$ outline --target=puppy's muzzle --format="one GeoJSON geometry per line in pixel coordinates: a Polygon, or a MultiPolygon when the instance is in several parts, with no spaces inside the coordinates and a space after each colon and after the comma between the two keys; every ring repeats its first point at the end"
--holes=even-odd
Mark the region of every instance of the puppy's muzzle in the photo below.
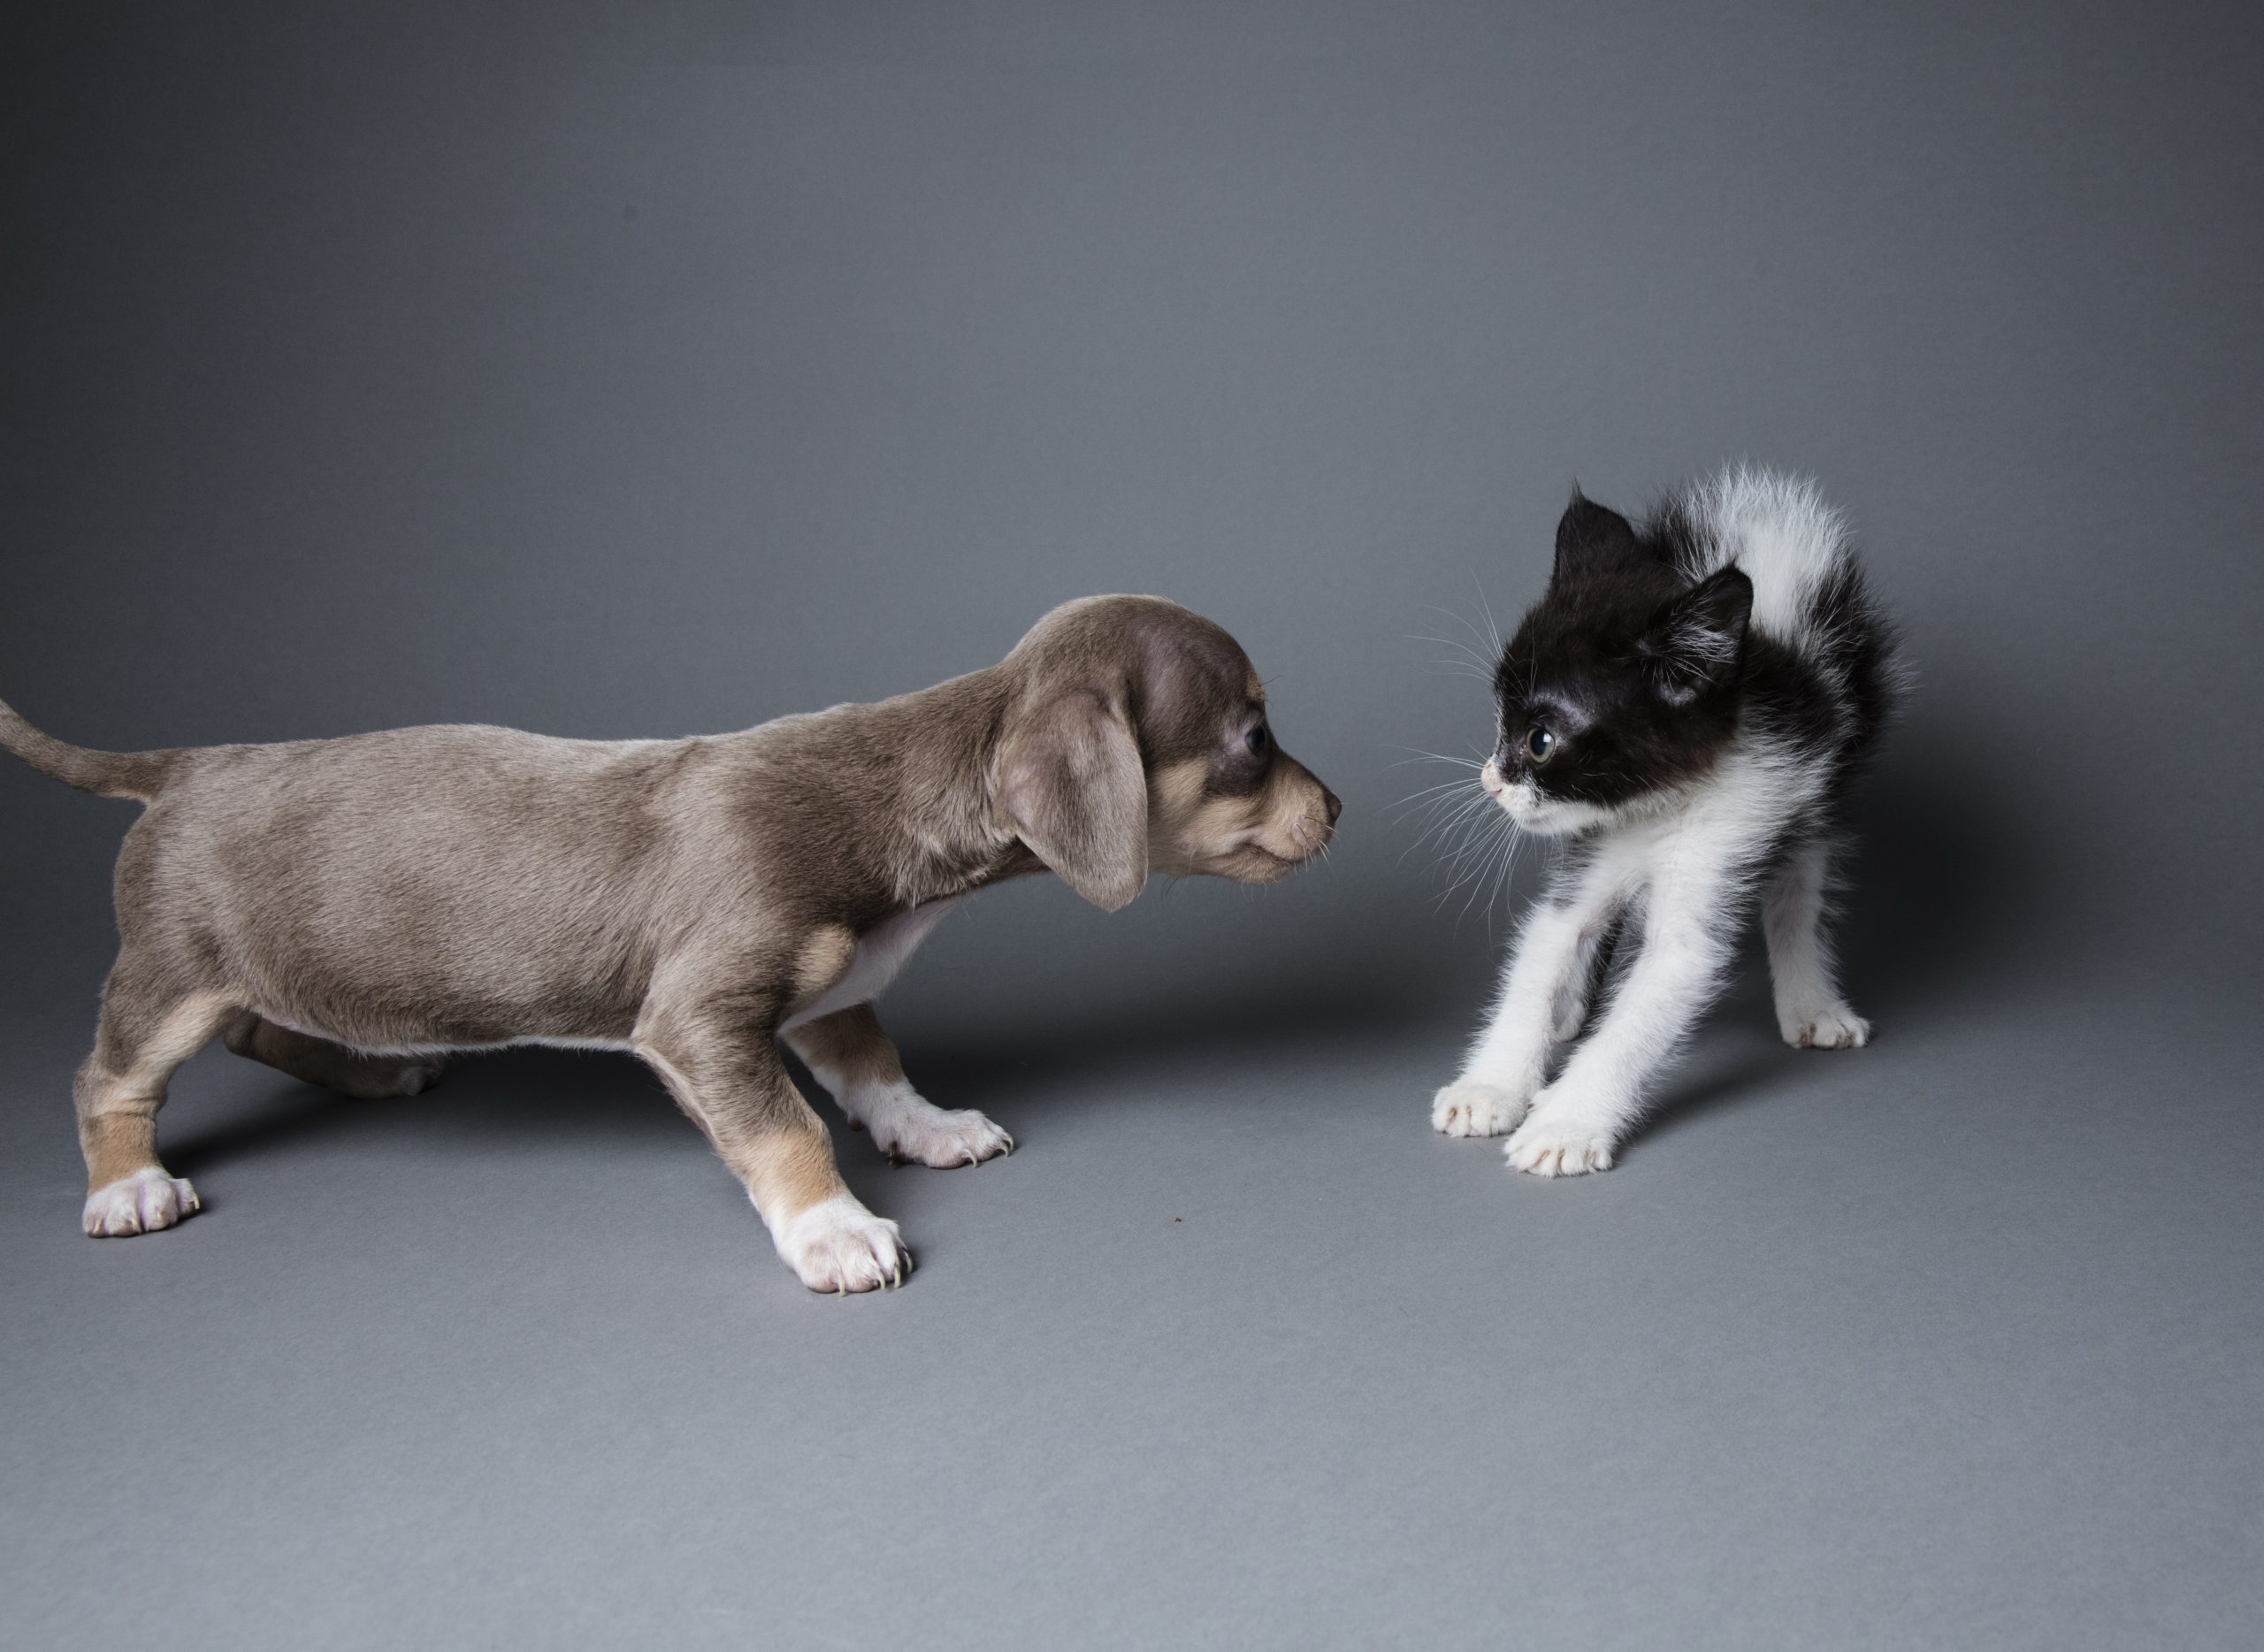
{"type": "Polygon", "coordinates": [[[1307,771],[1300,776],[1308,793],[1296,814],[1283,824],[1279,841],[1283,851],[1282,858],[1299,865],[1326,851],[1333,838],[1334,829],[1343,810],[1341,799],[1307,771]]]}
{"type": "Polygon", "coordinates": [[[1333,838],[1334,829],[1342,811],[1342,801],[1335,794],[1316,783],[1319,792],[1319,813],[1308,811],[1296,821],[1292,830],[1292,838],[1301,851],[1300,859],[1308,859],[1326,849],[1333,838]]]}

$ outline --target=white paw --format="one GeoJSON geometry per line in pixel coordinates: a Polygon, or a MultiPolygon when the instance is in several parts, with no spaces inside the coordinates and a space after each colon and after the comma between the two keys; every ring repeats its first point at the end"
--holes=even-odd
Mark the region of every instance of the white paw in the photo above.
{"type": "Polygon", "coordinates": [[[856,1097],[849,1116],[869,1130],[876,1145],[889,1157],[938,1168],[969,1166],[1013,1151],[1015,1143],[1011,1135],[975,1109],[951,1111],[936,1107],[907,1087],[856,1097]]]}
{"type": "Polygon", "coordinates": [[[845,1192],[810,1206],[783,1222],[773,1235],[777,1250],[807,1287],[816,1292],[850,1294],[901,1284],[914,1265],[895,1222],[876,1217],[845,1192]]]}
{"type": "Polygon", "coordinates": [[[1613,1139],[1610,1135],[1584,1126],[1555,1121],[1538,1113],[1504,1144],[1504,1155],[1511,1166],[1545,1177],[1570,1176],[1610,1169],[1613,1162],[1613,1139]]]}
{"type": "Polygon", "coordinates": [[[201,1202],[188,1181],[172,1177],[160,1167],[149,1166],[90,1193],[82,1209],[82,1229],[90,1236],[121,1236],[156,1231],[175,1225],[201,1208],[201,1202]]]}
{"type": "Polygon", "coordinates": [[[1780,1029],[1786,1042],[1794,1047],[1828,1050],[1861,1048],[1868,1042],[1870,1023],[1844,1005],[1833,1005],[1809,1014],[1780,1018],[1780,1029]]]}
{"type": "Polygon", "coordinates": [[[1481,1082],[1458,1081],[1436,1091],[1431,1113],[1432,1128],[1442,1133],[1463,1137],[1499,1136],[1515,1128],[1526,1113],[1529,1100],[1511,1090],[1481,1082]]]}

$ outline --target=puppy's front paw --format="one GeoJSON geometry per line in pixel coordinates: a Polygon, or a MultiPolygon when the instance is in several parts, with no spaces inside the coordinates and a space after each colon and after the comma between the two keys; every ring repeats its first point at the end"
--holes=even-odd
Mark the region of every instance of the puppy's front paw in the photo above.
{"type": "Polygon", "coordinates": [[[774,1236],[778,1251],[812,1291],[850,1295],[902,1283],[914,1264],[895,1222],[876,1217],[845,1192],[808,1207],[782,1223],[774,1236]]]}
{"type": "Polygon", "coordinates": [[[1504,1156],[1512,1167],[1544,1177],[1569,1176],[1607,1170],[1612,1166],[1614,1142],[1610,1135],[1583,1125],[1554,1120],[1538,1112],[1504,1144],[1504,1156]]]}
{"type": "Polygon", "coordinates": [[[876,1145],[890,1158],[910,1160],[929,1167],[943,1168],[973,1165],[1013,1151],[1015,1143],[1011,1135],[978,1111],[940,1109],[907,1090],[863,1100],[851,1116],[869,1130],[876,1145]]]}
{"type": "Polygon", "coordinates": [[[1867,1043],[1871,1029],[1869,1022],[1842,1003],[1811,1013],[1780,1017],[1780,1029],[1786,1043],[1794,1047],[1828,1050],[1861,1048],[1867,1043]]]}
{"type": "Polygon", "coordinates": [[[123,1236],[160,1230],[175,1225],[200,1209],[202,1204],[188,1180],[172,1177],[160,1167],[150,1166],[89,1194],[82,1209],[82,1230],[90,1236],[123,1236]]]}
{"type": "Polygon", "coordinates": [[[1464,1137],[1500,1136],[1516,1128],[1527,1113],[1528,1098],[1502,1086],[1468,1080],[1453,1082],[1435,1092],[1431,1116],[1433,1128],[1442,1133],[1464,1137]]]}

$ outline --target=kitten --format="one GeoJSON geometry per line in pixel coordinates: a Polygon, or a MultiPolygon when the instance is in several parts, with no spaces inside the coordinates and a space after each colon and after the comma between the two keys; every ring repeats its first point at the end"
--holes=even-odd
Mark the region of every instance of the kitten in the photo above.
{"type": "Polygon", "coordinates": [[[1449,1136],[1511,1135],[1504,1151],[1511,1166],[1544,1176],[1604,1170],[1641,1109],[1644,1091],[1723,985],[1740,922],[1758,899],[1782,1036],[1798,1048],[1860,1048],[1870,1029],[1841,997],[1824,928],[1847,790],[1875,745],[1900,687],[1891,626],[1870,595],[1840,517],[1807,482],[1739,468],[1671,496],[1641,528],[1576,493],[1558,525],[1550,584],[1503,652],[1495,677],[1501,733],[1480,784],[1522,831],[1565,840],[1561,864],[1520,929],[1494,1012],[1457,1081],[1436,1094],[1432,1124],[1449,1136]],[[1621,927],[1641,927],[1641,947],[1590,1034],[1546,1083],[1554,1049],[1578,1035],[1621,927]]]}

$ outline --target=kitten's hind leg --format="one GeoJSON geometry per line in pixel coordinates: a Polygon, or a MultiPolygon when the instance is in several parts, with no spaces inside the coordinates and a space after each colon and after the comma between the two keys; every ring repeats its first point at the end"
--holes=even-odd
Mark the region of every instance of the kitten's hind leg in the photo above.
{"type": "Polygon", "coordinates": [[[263,1062],[305,1082],[329,1089],[356,1099],[379,1099],[413,1096],[430,1087],[440,1073],[441,1062],[436,1058],[394,1058],[364,1055],[345,1046],[283,1028],[249,1011],[239,1011],[222,1031],[225,1045],[233,1053],[263,1062]]]}
{"type": "Polygon", "coordinates": [[[1825,930],[1832,884],[1832,860],[1837,846],[1827,839],[1815,839],[1795,848],[1775,876],[1763,898],[1762,917],[1773,983],[1776,1011],[1784,1041],[1798,1048],[1835,1049],[1861,1047],[1869,1040],[1870,1024],[1847,1006],[1838,987],[1834,956],[1825,930]]]}

